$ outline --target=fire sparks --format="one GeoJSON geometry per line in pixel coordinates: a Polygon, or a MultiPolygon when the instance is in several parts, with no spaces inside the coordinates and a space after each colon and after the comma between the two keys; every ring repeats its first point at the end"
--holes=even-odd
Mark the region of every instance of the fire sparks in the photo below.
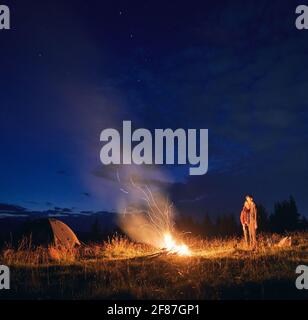
{"type": "MultiPolygon", "coordinates": [[[[151,245],[159,249],[168,254],[175,254],[181,256],[189,256],[192,254],[188,246],[182,243],[180,245],[172,236],[175,222],[174,221],[175,212],[172,203],[158,192],[154,194],[147,185],[143,186],[136,184],[131,177],[130,184],[133,188],[133,194],[138,196],[143,202],[139,210],[135,207],[129,208],[125,208],[125,214],[122,214],[120,221],[122,230],[132,238],[133,240],[151,245]]],[[[127,195],[130,192],[126,191],[127,195]]]]}
{"type": "Polygon", "coordinates": [[[184,256],[190,256],[191,254],[191,252],[187,246],[187,245],[184,244],[178,245],[169,233],[166,233],[164,236],[164,245],[166,250],[170,253],[179,254],[177,255],[184,256]]]}

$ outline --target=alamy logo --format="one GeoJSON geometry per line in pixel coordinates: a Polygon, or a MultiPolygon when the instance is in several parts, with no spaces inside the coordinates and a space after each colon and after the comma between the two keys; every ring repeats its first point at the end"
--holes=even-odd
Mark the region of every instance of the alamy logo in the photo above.
{"type": "Polygon", "coordinates": [[[0,265],[0,290],[5,289],[7,290],[10,289],[10,272],[8,267],[4,265],[0,265]]]}
{"type": "Polygon", "coordinates": [[[305,289],[307,290],[308,288],[308,266],[302,265],[298,265],[296,269],[296,274],[301,274],[297,277],[296,281],[295,286],[296,284],[296,288],[300,290],[305,289]]]}
{"type": "Polygon", "coordinates": [[[298,13],[298,17],[296,18],[295,25],[298,30],[307,29],[308,29],[308,6],[304,5],[298,5],[295,11],[297,15],[298,13]]]}
{"type": "Polygon", "coordinates": [[[100,137],[100,141],[107,142],[102,148],[100,152],[100,157],[101,161],[104,165],[117,164],[135,164],[139,165],[144,164],[175,164],[175,159],[177,156],[177,164],[190,164],[194,167],[189,168],[189,175],[203,175],[207,173],[208,169],[208,129],[199,129],[199,135],[196,129],[189,129],[186,131],[180,128],[173,131],[172,129],[155,129],[154,139],[152,133],[147,129],[141,128],[132,132],[131,121],[123,121],[122,144],[120,133],[115,129],[109,128],[102,131],[100,137]]]}
{"type": "Polygon", "coordinates": [[[0,5],[0,30],[9,30],[10,28],[10,10],[8,6],[4,5],[0,5]]]}

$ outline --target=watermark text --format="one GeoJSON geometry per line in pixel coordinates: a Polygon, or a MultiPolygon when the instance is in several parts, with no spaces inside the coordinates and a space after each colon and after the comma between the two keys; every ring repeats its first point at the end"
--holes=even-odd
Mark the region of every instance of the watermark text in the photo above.
{"type": "Polygon", "coordinates": [[[0,265],[0,290],[4,289],[9,290],[10,288],[10,271],[8,267],[4,265],[0,265]]]}
{"type": "Polygon", "coordinates": [[[10,28],[10,10],[8,6],[6,5],[1,5],[0,3],[0,30],[9,30],[10,28]]]}
{"type": "Polygon", "coordinates": [[[154,137],[150,130],[142,128],[136,130],[132,132],[132,126],[131,121],[123,121],[122,143],[121,140],[121,135],[118,130],[111,128],[106,129],[101,132],[100,141],[105,142],[104,146],[101,148],[100,155],[101,162],[105,165],[114,164],[135,164],[139,165],[146,164],[150,165],[155,164],[159,165],[166,164],[176,164],[183,165],[189,163],[192,167],[189,168],[189,175],[203,175],[207,173],[208,169],[208,129],[199,129],[201,130],[191,129],[185,130],[180,128],[175,130],[169,129],[154,129],[154,137]]]}

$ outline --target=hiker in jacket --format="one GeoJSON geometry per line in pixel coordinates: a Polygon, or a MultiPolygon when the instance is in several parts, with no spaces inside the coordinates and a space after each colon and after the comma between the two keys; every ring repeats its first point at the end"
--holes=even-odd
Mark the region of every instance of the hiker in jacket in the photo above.
{"type": "Polygon", "coordinates": [[[257,209],[252,196],[249,196],[250,214],[249,232],[250,238],[250,245],[254,248],[255,248],[257,243],[256,239],[257,223],[257,209]]]}
{"type": "Polygon", "coordinates": [[[242,226],[243,230],[244,238],[246,245],[249,245],[249,238],[250,240],[249,233],[249,224],[250,212],[250,208],[247,199],[246,199],[244,203],[243,208],[241,212],[240,219],[242,226]]]}
{"type": "Polygon", "coordinates": [[[253,197],[247,194],[243,208],[241,212],[240,219],[242,225],[244,236],[245,241],[247,245],[249,245],[254,248],[256,245],[256,241],[257,219],[257,211],[256,206],[253,200],[253,197]]]}

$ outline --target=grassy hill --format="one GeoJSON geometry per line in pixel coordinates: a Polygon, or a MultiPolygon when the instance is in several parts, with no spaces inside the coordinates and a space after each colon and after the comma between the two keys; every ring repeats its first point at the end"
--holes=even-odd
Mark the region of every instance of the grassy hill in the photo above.
{"type": "Polygon", "coordinates": [[[50,260],[50,252],[45,248],[30,249],[24,244],[18,249],[7,248],[1,253],[0,258],[1,263],[11,266],[11,290],[0,292],[0,299],[16,299],[20,298],[33,299],[171,299],[308,299],[308,290],[297,290],[295,286],[296,275],[295,270],[298,265],[303,264],[308,265],[308,233],[303,233],[292,234],[292,246],[280,248],[276,244],[281,237],[275,235],[259,237],[259,247],[255,250],[248,249],[239,238],[208,240],[192,238],[184,239],[194,253],[189,257],[182,257],[166,253],[144,245],[134,243],[125,238],[116,237],[101,245],[87,245],[72,253],[63,252],[53,257],[59,261],[50,260]]]}

